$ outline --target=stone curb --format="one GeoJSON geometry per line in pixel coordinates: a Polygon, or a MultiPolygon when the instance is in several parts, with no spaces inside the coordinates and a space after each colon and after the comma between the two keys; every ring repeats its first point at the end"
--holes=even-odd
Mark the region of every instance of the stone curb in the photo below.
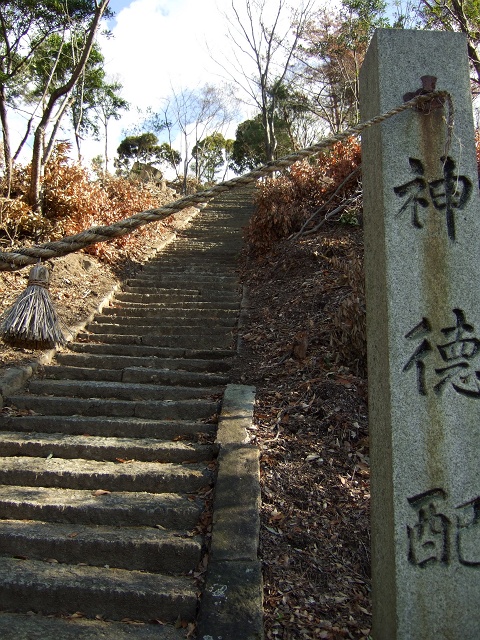
{"type": "Polygon", "coordinates": [[[199,613],[197,635],[198,640],[263,640],[263,592],[261,564],[258,558],[258,549],[260,526],[260,469],[258,448],[250,443],[247,429],[252,423],[256,388],[250,386],[230,384],[225,391],[218,428],[217,443],[220,447],[213,510],[213,528],[210,555],[205,586],[199,613]]]}
{"type": "MultiPolygon", "coordinates": [[[[37,371],[39,367],[50,364],[59,349],[53,348],[46,351],[37,358],[31,362],[20,366],[7,368],[5,372],[0,375],[0,410],[3,407],[5,398],[9,395],[22,388],[30,377],[37,371]]],[[[201,209],[191,207],[185,211],[181,211],[173,215],[175,219],[172,225],[175,230],[167,232],[166,236],[152,247],[150,251],[145,253],[145,261],[153,257],[169,244],[176,239],[178,230],[183,230],[193,218],[200,213],[201,209]]],[[[67,343],[75,340],[77,336],[93,319],[96,314],[101,313],[104,307],[108,305],[115,295],[119,288],[118,283],[101,301],[97,307],[82,321],[68,328],[68,332],[67,343]]]]}

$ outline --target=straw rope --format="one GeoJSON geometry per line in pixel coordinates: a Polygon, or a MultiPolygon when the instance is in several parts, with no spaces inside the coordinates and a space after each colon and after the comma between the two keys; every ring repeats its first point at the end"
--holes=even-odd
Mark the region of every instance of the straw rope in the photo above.
{"type": "Polygon", "coordinates": [[[201,207],[220,194],[251,184],[260,178],[289,167],[294,163],[317,154],[324,149],[351,136],[358,135],[371,126],[378,124],[406,110],[428,104],[431,100],[441,101],[447,111],[447,146],[449,142],[453,125],[453,106],[450,94],[446,91],[437,91],[417,96],[401,105],[369,120],[352,127],[341,133],[328,137],[313,145],[279,159],[246,174],[218,184],[209,189],[182,198],[159,208],[144,211],[108,226],[97,226],[57,241],[17,249],[11,252],[0,252],[0,271],[13,271],[35,263],[40,259],[48,259],[62,256],[79,250],[96,243],[110,240],[127,234],[148,223],[161,220],[185,208],[192,206],[201,207]]]}

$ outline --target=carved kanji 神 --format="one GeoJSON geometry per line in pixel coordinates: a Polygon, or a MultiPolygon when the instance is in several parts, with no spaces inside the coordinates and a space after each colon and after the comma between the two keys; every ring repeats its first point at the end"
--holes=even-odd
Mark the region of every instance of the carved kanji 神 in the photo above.
{"type": "Polygon", "coordinates": [[[399,216],[406,212],[410,213],[412,225],[417,228],[423,228],[424,224],[420,209],[427,209],[431,204],[434,209],[445,213],[447,232],[450,240],[455,241],[456,234],[455,223],[455,212],[464,209],[470,198],[473,190],[472,182],[468,177],[455,174],[455,161],[449,157],[441,157],[443,177],[427,181],[425,177],[425,169],[421,160],[414,158],[409,158],[409,162],[412,173],[416,176],[413,180],[394,188],[395,195],[405,199],[397,215],[399,216]]]}

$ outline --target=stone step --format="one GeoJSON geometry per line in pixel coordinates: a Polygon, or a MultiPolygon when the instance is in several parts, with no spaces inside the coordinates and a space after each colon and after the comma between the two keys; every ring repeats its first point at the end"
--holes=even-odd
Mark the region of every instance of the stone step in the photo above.
{"type": "MultiPolygon", "coordinates": [[[[182,298],[179,296],[170,296],[162,289],[148,284],[146,280],[139,280],[138,285],[132,286],[124,286],[122,290],[125,293],[133,293],[140,296],[147,294],[160,296],[160,304],[164,304],[174,308],[179,305],[170,306],[174,303],[185,302],[185,309],[196,306],[192,303],[211,303],[214,309],[227,309],[229,304],[236,304],[237,311],[241,305],[240,295],[237,290],[227,291],[228,290],[221,291],[217,294],[210,295],[206,293],[200,294],[194,297],[182,298]]],[[[125,303],[119,300],[115,300],[105,310],[118,307],[123,307],[125,303]]]]}
{"type": "Polygon", "coordinates": [[[74,353],[100,355],[116,355],[132,357],[161,358],[178,358],[181,367],[184,362],[190,360],[207,360],[213,363],[229,358],[233,358],[236,353],[233,349],[188,349],[177,347],[165,347],[151,346],[141,343],[135,344],[133,340],[119,344],[111,343],[100,343],[92,340],[97,337],[83,334],[78,336],[78,338],[82,337],[86,341],[69,343],[69,349],[74,353]]]}
{"type": "Polygon", "coordinates": [[[207,220],[199,224],[192,225],[192,227],[184,229],[180,237],[175,240],[172,244],[181,246],[192,247],[197,247],[203,245],[210,249],[212,244],[218,247],[224,244],[235,245],[241,244],[241,235],[240,230],[243,220],[233,221],[226,220],[222,221],[207,220]]]}
{"type": "Polygon", "coordinates": [[[182,269],[165,266],[162,267],[153,265],[145,267],[144,273],[156,276],[158,281],[164,286],[164,281],[175,283],[177,287],[183,283],[190,287],[194,287],[198,286],[211,287],[228,287],[232,288],[238,285],[238,279],[233,269],[231,273],[224,273],[220,276],[217,269],[208,272],[197,269],[182,269]]]}
{"type": "Polygon", "coordinates": [[[147,287],[157,291],[170,299],[187,300],[195,300],[207,295],[214,299],[222,296],[222,293],[203,285],[189,288],[188,285],[180,287],[158,282],[155,275],[146,275],[143,270],[139,270],[136,275],[125,279],[122,285],[122,291],[124,287],[138,286],[143,288],[147,287]]]}
{"type": "Polygon", "coordinates": [[[239,233],[230,233],[225,227],[216,229],[211,226],[206,236],[203,232],[207,230],[208,226],[202,225],[203,229],[195,227],[195,232],[194,237],[182,234],[182,237],[176,239],[165,247],[161,252],[156,255],[153,259],[160,259],[165,255],[171,254],[177,252],[205,254],[214,256],[219,255],[228,255],[231,261],[235,256],[225,251],[225,246],[232,246],[240,244],[242,240],[239,233]]]}
{"type": "Polygon", "coordinates": [[[197,387],[193,388],[189,386],[146,384],[127,382],[118,383],[100,380],[96,381],[82,380],[51,380],[33,378],[28,385],[29,393],[39,395],[67,396],[78,399],[83,398],[96,399],[105,398],[111,401],[120,400],[134,401],[145,400],[149,401],[158,400],[174,401],[178,400],[206,398],[223,393],[220,387],[197,387]]]}
{"type": "Polygon", "coordinates": [[[220,251],[225,244],[241,244],[242,240],[240,226],[237,221],[225,219],[221,221],[205,221],[187,228],[171,243],[166,248],[167,251],[171,251],[176,247],[186,247],[190,249],[214,251],[220,251]],[[193,230],[196,232],[193,235],[189,232],[193,230]]]}
{"type": "Polygon", "coordinates": [[[210,387],[229,384],[229,377],[225,375],[219,375],[214,373],[192,372],[166,368],[159,369],[144,367],[126,367],[122,369],[102,369],[98,367],[86,367],[77,362],[77,366],[63,366],[59,365],[45,366],[43,370],[43,377],[50,380],[62,380],[102,381],[131,383],[138,383],[200,387],[210,387]]]}
{"type": "Polygon", "coordinates": [[[121,492],[105,493],[98,495],[97,491],[46,487],[27,487],[8,485],[0,485],[0,518],[20,520],[36,520],[61,523],[131,527],[144,526],[187,531],[196,527],[203,507],[203,502],[177,493],[121,492]]]}
{"type": "Polygon", "coordinates": [[[164,302],[168,303],[173,302],[211,302],[216,303],[221,308],[224,302],[230,303],[235,302],[239,305],[240,296],[238,288],[216,292],[200,291],[195,295],[183,296],[178,294],[170,295],[167,288],[153,286],[153,281],[146,279],[139,279],[128,281],[132,284],[127,284],[122,287],[122,292],[129,293],[134,293],[142,295],[148,293],[161,296],[164,302]]]}
{"type": "MultiPolygon", "coordinates": [[[[93,354],[73,353],[57,353],[56,362],[60,365],[81,368],[104,367],[108,369],[125,369],[133,367],[140,367],[148,369],[167,369],[171,371],[176,370],[194,372],[217,373],[225,373],[229,371],[232,363],[228,360],[223,360],[189,359],[181,357],[175,358],[166,358],[147,356],[97,355],[93,354]]],[[[46,366],[44,370],[48,370],[46,366]]]]}
{"type": "Polygon", "coordinates": [[[37,560],[55,559],[58,563],[83,564],[94,566],[105,566],[135,570],[144,570],[147,566],[150,573],[176,574],[187,573],[201,561],[201,538],[182,531],[172,531],[150,527],[109,527],[98,525],[65,524],[22,520],[0,520],[0,543],[1,555],[27,558],[37,560]]]}
{"type": "Polygon", "coordinates": [[[126,317],[122,314],[96,318],[86,327],[86,331],[93,333],[104,333],[103,329],[107,328],[112,333],[121,334],[125,333],[129,334],[154,335],[164,336],[184,334],[189,335],[215,335],[220,332],[227,333],[232,331],[236,325],[236,318],[207,318],[203,320],[200,314],[196,317],[182,318],[179,312],[178,317],[163,317],[132,315],[126,317]]]}
{"type": "Polygon", "coordinates": [[[142,344],[146,346],[166,348],[173,348],[177,347],[186,351],[189,350],[200,352],[205,352],[208,350],[217,350],[223,353],[231,347],[233,342],[233,333],[231,332],[220,335],[214,333],[202,335],[178,334],[160,336],[156,335],[135,335],[124,333],[96,333],[84,334],[84,336],[78,336],[78,339],[92,340],[99,343],[107,344],[138,345],[142,344]]]}
{"type": "MultiPolygon", "coordinates": [[[[195,284],[200,290],[195,299],[199,301],[216,302],[224,300],[231,301],[240,301],[241,289],[237,277],[224,282],[214,278],[209,278],[207,281],[204,277],[203,280],[195,284]]],[[[145,288],[149,288],[152,294],[165,295],[168,301],[168,290],[170,285],[172,289],[181,285],[194,275],[182,278],[177,275],[172,275],[172,277],[164,278],[161,274],[153,273],[151,274],[143,273],[133,282],[133,286],[141,288],[140,293],[148,293],[145,288]]],[[[128,284],[125,290],[128,293],[128,284]]],[[[116,294],[120,295],[121,291],[116,294]]],[[[171,297],[175,299],[175,295],[171,297]]],[[[178,301],[182,301],[181,297],[178,301]]]]}
{"type": "Polygon", "coordinates": [[[77,612],[80,606],[83,614],[90,617],[100,616],[109,619],[120,620],[126,617],[141,620],[158,619],[173,623],[179,618],[183,620],[194,620],[197,606],[196,588],[193,579],[120,569],[110,569],[77,565],[54,564],[32,560],[24,560],[0,557],[0,608],[5,610],[42,612],[43,615],[77,612]]]}
{"type": "Polygon", "coordinates": [[[183,229],[167,248],[178,245],[183,246],[193,247],[205,246],[214,250],[222,246],[223,243],[236,242],[242,242],[241,229],[247,219],[242,215],[236,219],[230,216],[222,218],[203,218],[195,221],[195,223],[183,229]]]}
{"type": "Polygon", "coordinates": [[[214,442],[219,404],[234,354],[235,328],[240,308],[242,288],[238,283],[237,258],[241,244],[240,228],[248,218],[237,215],[239,197],[226,194],[227,209],[207,209],[174,241],[126,282],[123,290],[63,353],[59,353],[55,364],[43,367],[25,390],[11,395],[0,415],[0,638],[13,629],[12,640],[97,639],[179,640],[188,633],[163,623],[193,622],[197,613],[199,584],[193,579],[204,552],[205,541],[200,534],[206,498],[212,491],[218,446],[214,442]],[[115,621],[133,619],[136,624],[126,625],[115,621]],[[162,625],[144,624],[158,619],[162,625]]]}
{"type": "Polygon", "coordinates": [[[192,442],[209,440],[215,435],[216,425],[212,422],[196,422],[184,420],[174,421],[149,419],[112,417],[72,415],[36,415],[20,413],[11,410],[10,414],[4,413],[0,414],[0,430],[14,432],[24,432],[51,433],[56,434],[60,432],[67,435],[84,435],[88,437],[95,436],[108,438],[153,439],[165,441],[175,440],[177,445],[179,441],[192,442]]]}
{"type": "Polygon", "coordinates": [[[115,306],[110,307],[109,314],[104,314],[112,319],[116,315],[140,315],[145,313],[148,318],[150,313],[154,317],[162,318],[160,317],[191,318],[194,320],[200,317],[214,317],[237,318],[240,311],[240,306],[237,301],[237,307],[224,306],[216,305],[209,308],[197,308],[194,306],[184,308],[176,305],[169,306],[168,303],[150,302],[141,302],[139,298],[139,301],[117,301],[115,306]]]}
{"type": "Polygon", "coordinates": [[[185,228],[181,233],[181,238],[189,240],[192,238],[199,242],[203,233],[206,242],[211,241],[217,238],[221,241],[226,241],[230,233],[231,238],[238,239],[240,234],[239,229],[248,222],[248,218],[243,216],[232,220],[227,218],[223,220],[213,219],[203,219],[190,227],[185,228]]]}
{"type": "Polygon", "coordinates": [[[207,419],[218,412],[218,403],[207,399],[194,399],[178,401],[143,401],[137,402],[125,400],[115,400],[95,398],[79,398],[47,396],[37,396],[29,394],[18,394],[8,397],[8,403],[20,410],[25,410],[44,415],[65,416],[95,416],[132,418],[144,418],[158,420],[177,420],[185,421],[207,419]]]}
{"type": "Polygon", "coordinates": [[[168,251],[162,252],[161,259],[152,260],[152,262],[157,262],[163,265],[165,264],[178,265],[182,267],[190,268],[194,266],[207,271],[211,271],[213,265],[226,269],[231,269],[236,267],[238,251],[238,244],[234,249],[232,245],[226,245],[216,252],[209,248],[203,249],[196,247],[191,247],[185,248],[175,247],[168,251]]]}
{"type": "Polygon", "coordinates": [[[31,611],[27,614],[0,612],[0,639],[5,640],[154,640],[185,640],[185,629],[165,624],[150,624],[133,621],[115,622],[82,618],[78,611],[73,618],[44,617],[31,611]]]}
{"type": "MultiPolygon", "coordinates": [[[[190,260],[188,256],[180,258],[163,260],[155,265],[151,264],[148,268],[152,269],[156,267],[159,272],[164,273],[171,273],[179,275],[191,275],[212,277],[221,281],[226,277],[235,277],[237,272],[237,265],[228,264],[225,262],[206,260],[204,264],[190,260]]],[[[194,283],[187,280],[185,283],[188,288],[194,288],[194,283]]]]}
{"type": "Polygon", "coordinates": [[[218,223],[206,221],[206,222],[184,230],[179,238],[171,244],[175,246],[186,247],[190,248],[193,247],[197,248],[203,245],[208,248],[213,244],[220,247],[224,245],[234,246],[241,245],[241,233],[239,233],[239,225],[237,221],[232,223],[225,220],[225,224],[218,225],[218,223]]]}
{"type": "MultiPolygon", "coordinates": [[[[191,341],[196,339],[211,338],[217,341],[224,339],[228,336],[231,336],[232,326],[202,326],[191,321],[189,323],[175,326],[163,326],[159,323],[152,324],[146,323],[124,324],[116,324],[110,320],[110,323],[106,322],[102,323],[89,323],[85,330],[92,334],[107,334],[112,336],[117,335],[139,335],[144,339],[147,337],[158,337],[162,344],[172,344],[171,336],[186,336],[191,341]],[[164,339],[168,339],[166,343],[164,339]]],[[[186,344],[183,340],[181,344],[186,344]]]]}
{"type": "Polygon", "coordinates": [[[131,301],[126,304],[119,301],[96,316],[106,317],[119,315],[137,315],[145,317],[162,318],[200,318],[198,317],[216,319],[220,317],[226,317],[237,318],[240,307],[238,302],[213,303],[209,302],[191,302],[183,304],[178,302],[150,302],[150,296],[138,293],[138,304],[131,301]],[[141,302],[141,300],[146,300],[146,302],[141,302]]]}
{"type": "Polygon", "coordinates": [[[163,264],[178,265],[184,268],[195,268],[204,269],[211,272],[213,265],[229,269],[235,268],[236,264],[235,256],[229,247],[225,247],[221,250],[215,251],[209,248],[201,249],[190,247],[187,249],[182,249],[175,247],[170,250],[163,251],[160,258],[158,258],[154,261],[163,264]]]}
{"type": "Polygon", "coordinates": [[[166,302],[161,295],[138,293],[120,292],[116,294],[113,308],[120,302],[129,302],[138,303],[142,305],[155,304],[157,309],[173,309],[175,308],[189,310],[189,309],[209,311],[210,309],[233,310],[238,311],[240,304],[238,300],[230,302],[223,302],[221,306],[216,302],[205,302],[201,301],[185,302],[166,302]]]}
{"type": "Polygon", "coordinates": [[[8,432],[1,431],[0,436],[0,456],[26,456],[44,458],[52,457],[66,459],[78,459],[115,462],[122,461],[162,462],[174,463],[211,461],[217,453],[217,447],[211,444],[201,444],[183,441],[170,442],[151,438],[136,438],[104,437],[92,435],[71,435],[67,433],[41,433],[8,432]]]}
{"type": "Polygon", "coordinates": [[[193,493],[212,483],[212,472],[201,463],[181,464],[130,461],[125,463],[80,459],[67,459],[50,457],[44,458],[34,458],[26,456],[0,457],[0,484],[34,487],[50,487],[66,489],[94,490],[107,490],[113,492],[132,492],[140,490],[150,493],[167,493],[172,492],[193,493]]]}
{"type": "Polygon", "coordinates": [[[228,376],[209,373],[203,373],[179,371],[164,369],[146,369],[143,367],[133,367],[124,369],[123,374],[122,382],[130,384],[154,384],[178,386],[188,387],[203,388],[209,389],[216,393],[215,389],[221,386],[225,386],[230,381],[228,376]]]}
{"type": "Polygon", "coordinates": [[[238,277],[235,275],[221,275],[217,272],[207,273],[183,273],[178,270],[162,270],[160,264],[148,263],[141,272],[141,277],[152,277],[163,287],[181,288],[182,284],[190,288],[200,288],[204,289],[214,286],[217,291],[227,288],[231,288],[238,287],[238,277]]]}
{"type": "MultiPolygon", "coordinates": [[[[197,299],[201,292],[200,288],[189,289],[185,287],[181,288],[165,287],[153,287],[159,290],[159,293],[164,293],[164,295],[169,296],[173,299],[177,297],[180,300],[197,299]]],[[[143,282],[141,269],[140,268],[135,277],[126,278],[122,285],[122,291],[124,286],[129,286],[129,283],[143,282]]],[[[152,280],[148,278],[148,282],[146,286],[150,287],[152,280]]]]}
{"type": "Polygon", "coordinates": [[[117,309],[115,314],[101,315],[95,315],[92,322],[96,325],[108,324],[152,327],[152,328],[177,326],[202,327],[225,327],[230,328],[236,325],[238,313],[224,312],[220,311],[215,315],[213,312],[203,315],[202,311],[188,311],[184,312],[180,309],[176,309],[172,311],[158,312],[150,310],[140,309],[117,309]]]}

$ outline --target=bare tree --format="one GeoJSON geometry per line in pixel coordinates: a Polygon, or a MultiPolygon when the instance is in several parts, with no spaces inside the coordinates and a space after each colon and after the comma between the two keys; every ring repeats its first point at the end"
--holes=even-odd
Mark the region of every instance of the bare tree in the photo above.
{"type": "Polygon", "coordinates": [[[121,116],[119,112],[129,110],[130,106],[128,102],[119,95],[122,88],[121,83],[115,80],[104,84],[101,88],[100,93],[97,100],[97,104],[95,109],[98,119],[101,124],[103,129],[104,145],[104,175],[108,174],[108,165],[109,161],[108,152],[108,128],[110,119],[119,120],[121,116]]]}
{"type": "Polygon", "coordinates": [[[288,5],[287,0],[277,0],[275,7],[266,0],[244,0],[243,4],[237,0],[231,0],[232,17],[226,16],[229,24],[228,36],[233,44],[233,58],[229,65],[219,64],[247,96],[247,100],[260,111],[264,130],[265,154],[268,161],[274,160],[277,146],[275,131],[275,121],[279,90],[291,85],[295,76],[293,67],[294,55],[298,48],[313,6],[313,0],[305,0],[294,8],[288,5]]]}
{"type": "Polygon", "coordinates": [[[300,55],[301,61],[297,67],[303,79],[302,89],[308,101],[310,111],[327,123],[328,129],[334,133],[342,131],[345,127],[354,125],[358,120],[358,72],[366,50],[366,44],[361,46],[356,42],[349,41],[345,36],[346,22],[341,17],[323,10],[307,28],[300,55]]]}
{"type": "MultiPolygon", "coordinates": [[[[198,143],[213,132],[221,132],[233,118],[227,98],[218,87],[208,84],[199,89],[185,89],[177,91],[172,88],[172,94],[165,102],[161,111],[148,119],[146,123],[147,128],[152,128],[158,133],[166,131],[168,135],[168,141],[171,147],[175,137],[180,136],[181,140],[182,170],[181,175],[177,170],[177,178],[182,180],[184,194],[187,190],[187,179],[191,164],[194,159],[192,155],[192,150],[198,147],[198,143]]],[[[197,162],[195,162],[195,177],[199,179],[197,162]]]]}

